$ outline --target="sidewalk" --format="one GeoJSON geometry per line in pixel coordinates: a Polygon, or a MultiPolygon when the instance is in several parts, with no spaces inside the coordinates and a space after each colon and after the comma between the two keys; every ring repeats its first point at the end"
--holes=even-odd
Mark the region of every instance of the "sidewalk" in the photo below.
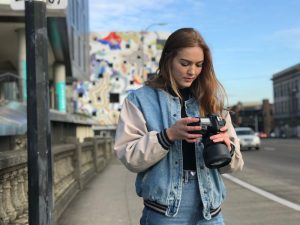
{"type": "MultiPolygon", "coordinates": [[[[134,187],[135,175],[127,170],[114,158],[110,165],[84,188],[84,190],[77,196],[66,210],[58,222],[58,225],[138,225],[143,206],[141,199],[136,196],[134,187]]],[[[295,211],[247,190],[231,182],[224,179],[228,191],[228,196],[222,208],[225,219],[226,225],[263,225],[267,224],[278,225],[294,225],[299,224],[300,218],[300,213],[295,211]]]]}
{"type": "Polygon", "coordinates": [[[136,196],[134,184],[135,182],[135,174],[128,171],[126,169],[122,164],[115,159],[114,158],[108,167],[92,180],[74,200],[66,210],[59,221],[57,225],[132,225],[139,224],[139,219],[143,206],[142,200],[136,196]]]}

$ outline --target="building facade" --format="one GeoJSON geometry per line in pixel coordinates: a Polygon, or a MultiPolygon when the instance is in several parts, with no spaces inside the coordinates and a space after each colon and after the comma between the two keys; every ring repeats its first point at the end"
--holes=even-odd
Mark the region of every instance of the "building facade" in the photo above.
{"type": "MultiPolygon", "coordinates": [[[[68,1],[68,6],[66,10],[52,11],[47,11],[47,25],[49,45],[48,50],[48,64],[49,68],[48,75],[49,79],[50,101],[50,107],[64,113],[74,111],[73,103],[73,82],[77,80],[89,80],[89,39],[88,10],[88,1],[82,0],[68,1]]],[[[15,11],[10,8],[11,0],[0,0],[0,102],[14,101],[21,102],[26,102],[27,96],[27,91],[26,82],[27,78],[26,69],[26,40],[24,11],[15,11]]]]}
{"type": "Polygon", "coordinates": [[[250,127],[256,132],[262,132],[267,134],[268,136],[273,130],[273,117],[272,104],[270,104],[268,99],[263,99],[262,103],[256,102],[258,103],[242,103],[240,102],[235,105],[231,107],[232,113],[231,112],[232,120],[232,121],[235,127],[250,127]]]}
{"type": "Polygon", "coordinates": [[[90,63],[91,73],[89,82],[81,82],[77,83],[75,92],[78,97],[77,105],[78,112],[90,114],[103,126],[115,126],[118,120],[118,117],[122,102],[130,91],[139,88],[148,79],[155,74],[158,68],[158,64],[164,43],[169,34],[164,32],[103,32],[99,33],[90,33],[90,63]]]}
{"type": "MultiPolygon", "coordinates": [[[[65,10],[53,11],[47,11],[48,57],[48,68],[50,107],[52,116],[57,114],[64,116],[62,121],[67,118],[74,118],[68,113],[74,113],[74,108],[73,93],[74,87],[73,83],[77,80],[89,80],[89,62],[88,1],[80,0],[69,1],[68,7],[65,10]],[[73,18],[80,17],[80,21],[73,18]],[[76,54],[76,57],[72,58],[72,54],[76,54]]],[[[0,0],[0,152],[10,148],[10,143],[20,139],[22,143],[26,141],[27,123],[26,105],[27,99],[27,89],[26,85],[27,77],[25,20],[24,11],[15,11],[10,8],[11,0],[0,0]]]]}
{"type": "Polygon", "coordinates": [[[68,31],[71,60],[72,70],[73,77],[77,80],[88,80],[90,74],[89,65],[90,67],[89,48],[89,6],[88,1],[84,0],[73,0],[68,2],[68,6],[66,15],[67,19],[67,23],[68,31]]]}
{"type": "MultiPolygon", "coordinates": [[[[51,164],[44,160],[43,166],[49,166],[48,171],[53,171],[53,179],[47,183],[47,193],[42,191],[48,203],[47,215],[52,215],[47,220],[57,224],[57,220],[76,195],[94,175],[98,171],[103,169],[112,155],[112,138],[108,135],[104,138],[94,138],[93,126],[96,122],[88,117],[70,113],[74,111],[72,103],[73,91],[73,83],[79,80],[88,80],[89,76],[88,1],[84,0],[69,0],[67,10],[47,11],[48,59],[48,72],[50,96],[49,124],[51,128],[51,152],[44,153],[44,149],[35,149],[42,154],[53,155],[51,164]],[[53,192],[49,185],[53,185],[53,192]]],[[[33,106],[26,106],[27,90],[26,83],[27,77],[26,40],[24,11],[13,11],[10,6],[11,0],[0,0],[0,224],[23,225],[28,225],[28,205],[30,205],[27,193],[33,193],[30,176],[36,172],[29,173],[27,157],[27,108],[33,106]]],[[[46,135],[38,137],[44,139],[38,142],[49,140],[46,135]]],[[[35,212],[40,217],[47,214],[43,212],[35,212]]],[[[36,74],[38,78],[45,74],[36,74]]],[[[38,198],[40,193],[34,192],[38,195],[33,198],[38,198]]],[[[41,204],[45,203],[42,199],[41,204]]],[[[19,3],[23,1],[14,1],[19,3]]]]}
{"type": "Polygon", "coordinates": [[[300,94],[299,90],[300,84],[300,63],[290,67],[273,75],[272,78],[273,83],[274,105],[274,120],[275,132],[276,136],[281,137],[300,137],[300,94]]]}

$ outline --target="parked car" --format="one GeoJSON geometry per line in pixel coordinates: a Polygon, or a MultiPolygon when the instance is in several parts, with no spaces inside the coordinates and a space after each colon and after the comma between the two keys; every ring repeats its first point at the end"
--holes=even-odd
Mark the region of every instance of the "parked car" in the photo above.
{"type": "Polygon", "coordinates": [[[259,136],[255,134],[255,133],[252,128],[248,127],[236,127],[235,130],[240,142],[241,150],[245,150],[247,149],[249,150],[254,149],[258,150],[260,149],[261,141],[259,136]]]}

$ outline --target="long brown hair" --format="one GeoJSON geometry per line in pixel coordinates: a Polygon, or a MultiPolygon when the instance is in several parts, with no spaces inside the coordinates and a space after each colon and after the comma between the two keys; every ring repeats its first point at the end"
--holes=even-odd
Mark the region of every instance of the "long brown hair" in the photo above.
{"type": "Polygon", "coordinates": [[[157,75],[151,80],[144,83],[151,87],[167,90],[169,87],[175,92],[177,96],[181,98],[178,87],[172,75],[172,66],[173,60],[181,49],[189,47],[199,47],[203,50],[204,56],[204,60],[201,73],[193,83],[190,88],[192,93],[195,97],[200,107],[199,112],[201,116],[205,116],[209,113],[221,113],[224,107],[224,101],[226,97],[226,93],[224,88],[218,80],[214,71],[210,49],[209,48],[202,37],[199,32],[192,28],[183,28],[177,30],[170,35],[165,43],[159,63],[159,67],[157,71],[157,75]]]}

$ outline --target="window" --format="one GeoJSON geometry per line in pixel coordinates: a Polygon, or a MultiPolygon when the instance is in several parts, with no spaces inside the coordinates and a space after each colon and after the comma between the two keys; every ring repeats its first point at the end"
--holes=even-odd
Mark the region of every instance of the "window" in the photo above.
{"type": "Polygon", "coordinates": [[[117,93],[110,93],[110,103],[119,103],[119,94],[117,93]]]}
{"type": "Polygon", "coordinates": [[[74,1],[68,1],[71,3],[72,13],[72,24],[75,24],[76,20],[75,22],[76,14],[76,10],[75,6],[74,1]]]}
{"type": "Polygon", "coordinates": [[[254,135],[254,131],[250,129],[248,130],[249,129],[245,130],[236,130],[236,134],[239,135],[254,135]]]}
{"type": "Polygon", "coordinates": [[[75,58],[75,54],[74,53],[75,49],[73,48],[75,48],[74,39],[74,29],[72,25],[71,28],[71,38],[70,36],[71,40],[71,57],[74,62],[75,58]]]}
{"type": "Polygon", "coordinates": [[[75,26],[77,29],[78,31],[79,26],[79,22],[78,21],[80,13],[79,9],[80,11],[79,6],[79,2],[77,1],[75,1],[76,9],[75,8],[76,13],[75,17],[76,15],[75,20],[75,26]]]}
{"type": "Polygon", "coordinates": [[[78,64],[80,68],[82,64],[82,52],[81,49],[82,51],[81,43],[81,39],[82,38],[78,37],[78,64]]]}
{"type": "Polygon", "coordinates": [[[86,72],[87,67],[86,52],[86,48],[87,44],[86,46],[86,41],[84,41],[83,46],[83,71],[86,72]]]}

